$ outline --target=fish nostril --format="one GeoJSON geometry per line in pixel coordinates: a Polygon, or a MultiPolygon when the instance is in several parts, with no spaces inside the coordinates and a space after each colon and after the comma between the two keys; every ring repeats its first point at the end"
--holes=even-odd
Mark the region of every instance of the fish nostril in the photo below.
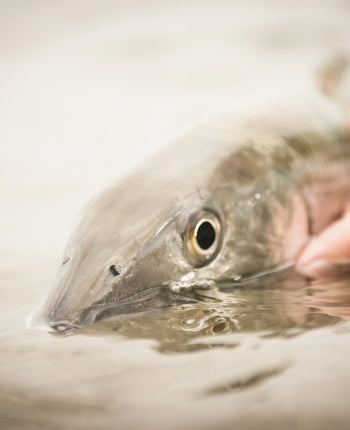
{"type": "Polygon", "coordinates": [[[70,258],[71,257],[68,256],[64,257],[64,258],[62,262],[62,266],[66,264],[70,259],[70,258]]]}
{"type": "Polygon", "coordinates": [[[109,268],[110,273],[114,276],[116,276],[114,277],[118,276],[120,273],[119,269],[118,271],[115,265],[111,265],[109,268]]]}

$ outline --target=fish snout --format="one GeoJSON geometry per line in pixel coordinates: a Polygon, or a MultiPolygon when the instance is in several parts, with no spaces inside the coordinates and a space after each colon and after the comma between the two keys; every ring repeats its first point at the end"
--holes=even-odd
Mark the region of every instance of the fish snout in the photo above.
{"type": "Polygon", "coordinates": [[[90,324],[94,322],[94,317],[87,312],[83,312],[78,316],[72,316],[65,315],[59,312],[48,314],[45,310],[44,306],[42,305],[35,309],[27,316],[26,321],[26,325],[27,327],[54,333],[67,333],[84,326],[90,324]]]}
{"type": "Polygon", "coordinates": [[[44,314],[43,309],[43,304],[34,309],[26,318],[26,325],[28,328],[32,328],[45,331],[54,332],[65,332],[70,331],[78,327],[68,320],[59,320],[53,321],[44,314]]]}
{"type": "Polygon", "coordinates": [[[61,333],[70,331],[79,327],[71,321],[67,319],[52,319],[47,316],[43,310],[43,304],[36,308],[27,316],[25,321],[28,328],[33,328],[39,330],[47,331],[52,332],[61,332],[61,333]]]}

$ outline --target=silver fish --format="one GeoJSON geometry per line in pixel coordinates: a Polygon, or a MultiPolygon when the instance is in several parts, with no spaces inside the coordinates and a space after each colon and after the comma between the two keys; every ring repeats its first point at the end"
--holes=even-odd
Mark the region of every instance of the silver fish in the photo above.
{"type": "Polygon", "coordinates": [[[293,265],[308,240],[341,214],[350,193],[350,144],[345,132],[345,119],[343,111],[325,95],[311,89],[304,92],[259,98],[226,106],[195,125],[118,183],[104,190],[90,202],[69,241],[54,284],[45,302],[29,318],[29,324],[46,326],[58,331],[80,327],[111,316],[136,313],[174,303],[193,291],[219,284],[232,286],[246,282],[253,283],[265,278],[267,274],[278,273],[293,265]]]}

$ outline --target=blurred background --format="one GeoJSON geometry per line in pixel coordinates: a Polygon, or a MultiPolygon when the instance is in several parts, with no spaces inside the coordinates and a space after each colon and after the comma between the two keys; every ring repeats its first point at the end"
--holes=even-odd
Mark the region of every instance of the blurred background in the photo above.
{"type": "Polygon", "coordinates": [[[12,280],[27,270],[44,273],[46,267],[51,271],[61,253],[71,224],[82,206],[91,195],[109,181],[121,175],[151,152],[168,141],[172,135],[201,115],[225,102],[244,95],[254,87],[268,86],[276,79],[284,80],[287,86],[293,81],[307,77],[326,59],[350,44],[350,2],[346,0],[306,0],[302,2],[287,0],[158,1],[56,0],[1,0],[0,5],[0,122],[1,156],[0,160],[2,209],[0,214],[1,244],[1,267],[12,280]]]}
{"type": "MultiPolygon", "coordinates": [[[[28,393],[39,384],[28,376],[44,366],[48,385],[40,387],[46,395],[60,384],[58,374],[54,380],[45,353],[48,347],[59,348],[51,338],[29,332],[24,328],[24,318],[45,295],[53,278],[73,221],[87,200],[107,183],[121,176],[170,139],[173,135],[209,110],[261,87],[272,87],[277,80],[286,86],[311,79],[318,67],[334,55],[350,48],[350,0],[199,0],[58,0],[0,0],[0,191],[1,199],[0,222],[0,323],[1,329],[0,386],[16,387],[17,393],[28,393]],[[29,346],[34,344],[38,349],[34,353],[29,346]]],[[[5,396],[10,417],[22,414],[15,401],[5,396]]],[[[71,394],[94,399],[93,388],[72,390],[71,394]]],[[[79,361],[71,372],[71,378],[79,380],[79,361]]],[[[15,419],[9,418],[5,425],[15,429],[15,419]]]]}

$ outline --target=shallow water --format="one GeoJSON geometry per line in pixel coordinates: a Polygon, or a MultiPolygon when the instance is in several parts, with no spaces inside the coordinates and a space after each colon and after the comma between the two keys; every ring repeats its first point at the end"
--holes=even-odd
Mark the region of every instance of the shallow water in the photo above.
{"type": "Polygon", "coordinates": [[[65,336],[26,329],[23,319],[44,298],[51,283],[73,220],[86,200],[113,177],[118,177],[199,115],[264,83],[304,81],[321,59],[350,44],[349,1],[262,2],[196,1],[108,2],[46,2],[38,1],[0,3],[3,36],[0,42],[1,99],[0,104],[2,154],[0,160],[2,208],[0,212],[1,250],[0,283],[0,429],[161,428],[320,429],[349,428],[350,282],[344,282],[293,289],[236,289],[232,291],[202,291],[202,300],[130,318],[100,323],[65,336]]]}
{"type": "Polygon", "coordinates": [[[20,315],[12,315],[12,326],[2,333],[1,346],[1,428],[94,428],[101,426],[108,428],[182,428],[231,428],[234,424],[246,428],[347,428],[349,420],[347,400],[350,393],[348,364],[350,325],[346,320],[350,317],[350,284],[345,282],[288,291],[275,289],[255,290],[244,289],[207,299],[202,303],[180,305],[151,314],[118,321],[103,322],[66,336],[25,330],[20,315]]]}

